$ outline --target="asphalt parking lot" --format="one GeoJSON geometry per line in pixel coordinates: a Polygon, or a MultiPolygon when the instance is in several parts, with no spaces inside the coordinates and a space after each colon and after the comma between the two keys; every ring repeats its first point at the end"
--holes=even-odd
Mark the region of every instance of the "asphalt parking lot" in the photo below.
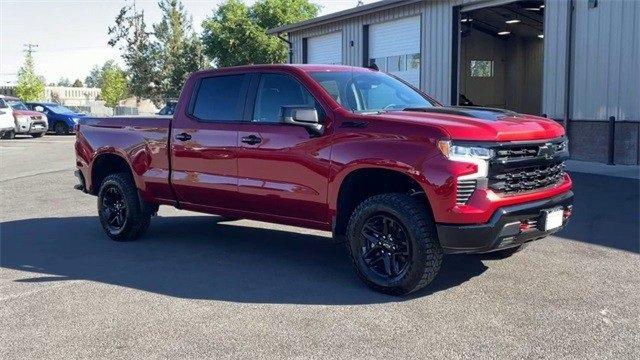
{"type": "Polygon", "coordinates": [[[327,233],[250,221],[222,222],[216,217],[162,208],[145,238],[135,243],[108,242],[97,220],[95,198],[73,190],[73,137],[46,136],[40,139],[22,138],[0,142],[0,358],[292,358],[438,358],[636,358],[640,351],[640,327],[639,182],[635,180],[574,173],[576,200],[573,222],[558,235],[534,243],[510,258],[491,256],[446,256],[440,276],[427,288],[408,298],[389,297],[370,291],[360,283],[351,267],[344,245],[333,245],[327,233]]]}

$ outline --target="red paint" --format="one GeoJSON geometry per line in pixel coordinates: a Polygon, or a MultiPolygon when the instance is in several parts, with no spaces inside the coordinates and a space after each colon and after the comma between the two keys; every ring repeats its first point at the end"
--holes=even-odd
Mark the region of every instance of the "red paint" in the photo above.
{"type": "Polygon", "coordinates": [[[549,189],[513,196],[500,196],[488,190],[477,190],[467,205],[455,206],[455,183],[457,176],[475,171],[470,164],[449,161],[443,157],[434,144],[439,139],[491,141],[509,141],[553,139],[564,135],[564,129],[554,121],[534,116],[487,121],[456,115],[409,112],[392,112],[380,115],[356,115],[340,107],[307,73],[314,71],[373,71],[366,69],[336,66],[300,65],[262,65],[204,71],[193,74],[187,82],[177,105],[175,118],[126,118],[84,119],[77,135],[76,148],[78,165],[87,181],[88,190],[95,192],[97,185],[90,180],[96,158],[106,153],[122,157],[133,171],[135,180],[144,199],[151,202],[175,205],[185,209],[329,230],[337,211],[338,194],[344,178],[355,169],[374,168],[394,170],[409,176],[421,185],[428,199],[437,222],[467,224],[486,222],[499,207],[549,198],[571,190],[571,179],[567,175],[562,183],[549,189]],[[187,116],[186,112],[194,86],[200,78],[220,74],[248,73],[283,72],[293,75],[314,95],[327,115],[324,134],[312,138],[304,128],[285,124],[235,123],[201,123],[187,116]],[[240,142],[241,137],[258,134],[263,140],[260,144],[251,145],[240,142]],[[368,126],[361,128],[340,127],[345,122],[367,122],[368,126]],[[191,140],[182,142],[174,139],[180,133],[191,134],[191,140]]]}

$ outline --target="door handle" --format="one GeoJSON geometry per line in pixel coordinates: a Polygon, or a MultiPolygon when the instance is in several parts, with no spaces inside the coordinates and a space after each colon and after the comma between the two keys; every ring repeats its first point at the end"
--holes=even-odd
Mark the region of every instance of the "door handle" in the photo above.
{"type": "Polygon", "coordinates": [[[175,136],[176,139],[180,141],[187,141],[191,139],[192,138],[190,134],[186,133],[180,133],[175,136]]]}
{"type": "Polygon", "coordinates": [[[262,140],[259,136],[255,135],[251,135],[243,137],[241,139],[242,142],[250,145],[254,145],[262,142],[262,140]]]}

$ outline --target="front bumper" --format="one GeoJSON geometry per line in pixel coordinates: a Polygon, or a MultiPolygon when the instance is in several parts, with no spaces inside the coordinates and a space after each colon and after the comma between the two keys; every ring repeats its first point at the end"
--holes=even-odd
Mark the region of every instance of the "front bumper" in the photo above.
{"type": "Polygon", "coordinates": [[[519,246],[526,242],[534,240],[553,234],[565,226],[571,213],[574,195],[572,191],[568,191],[558,196],[538,201],[503,207],[499,208],[493,215],[488,223],[476,225],[437,224],[437,229],[439,240],[446,253],[484,253],[519,246]],[[561,207],[564,211],[565,215],[562,226],[546,232],[543,227],[543,210],[561,207]],[[528,228],[530,223],[535,225],[528,228]]]}
{"type": "Polygon", "coordinates": [[[31,134],[46,133],[48,130],[48,123],[40,121],[36,121],[34,122],[23,122],[17,123],[14,131],[18,134],[31,134]]]}

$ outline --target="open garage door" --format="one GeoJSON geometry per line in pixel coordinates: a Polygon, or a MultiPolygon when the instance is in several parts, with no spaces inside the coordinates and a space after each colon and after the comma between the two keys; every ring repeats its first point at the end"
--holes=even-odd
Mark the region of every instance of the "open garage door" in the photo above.
{"type": "Polygon", "coordinates": [[[421,31],[420,26],[421,22],[419,16],[376,24],[369,25],[369,55],[370,61],[376,64],[381,71],[387,72],[397,76],[407,81],[418,88],[420,84],[420,42],[421,31]]]}
{"type": "Polygon", "coordinates": [[[342,64],[342,32],[336,32],[329,34],[320,36],[312,37],[306,39],[306,48],[307,54],[305,62],[311,64],[342,64]]]}
{"type": "Polygon", "coordinates": [[[543,0],[526,0],[506,2],[498,0],[498,6],[493,6],[494,2],[476,4],[470,8],[462,8],[460,13],[459,82],[458,104],[463,105],[471,105],[503,108],[519,112],[540,115],[541,111],[544,41],[544,20],[545,4],[543,0]]]}

